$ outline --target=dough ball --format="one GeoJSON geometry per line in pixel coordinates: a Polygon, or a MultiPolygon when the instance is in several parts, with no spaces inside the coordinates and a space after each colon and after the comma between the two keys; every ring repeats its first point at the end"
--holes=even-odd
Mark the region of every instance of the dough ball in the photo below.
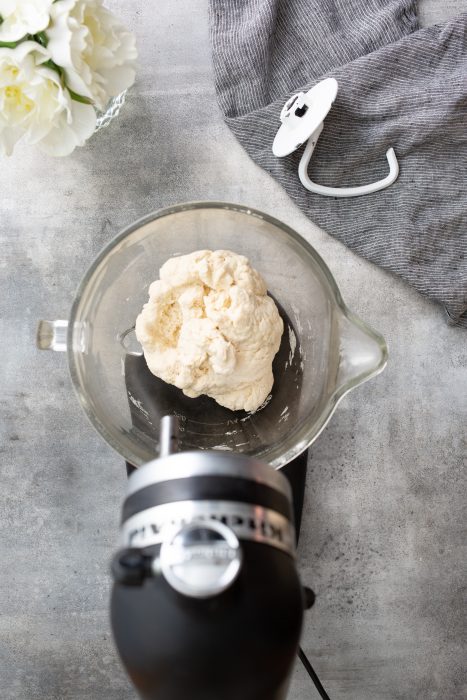
{"type": "Polygon", "coordinates": [[[252,268],[247,258],[230,251],[204,250],[169,259],[160,270],[160,279],[152,283],[149,289],[149,299],[136,321],[136,335],[143,348],[147,365],[153,374],[180,389],[189,397],[197,397],[203,394],[210,396],[223,406],[233,410],[255,411],[265,401],[273,386],[272,361],[279,348],[283,331],[283,323],[273,299],[267,295],[267,287],[261,275],[252,268]]]}

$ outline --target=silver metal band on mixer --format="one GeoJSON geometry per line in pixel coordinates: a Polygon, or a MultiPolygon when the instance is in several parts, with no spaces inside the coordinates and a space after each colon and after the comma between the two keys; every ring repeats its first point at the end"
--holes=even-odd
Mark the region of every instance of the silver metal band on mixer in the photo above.
{"type": "Polygon", "coordinates": [[[191,452],[182,452],[171,455],[169,460],[165,453],[162,458],[149,462],[133,473],[128,485],[127,492],[127,497],[150,485],[168,480],[202,476],[211,476],[243,478],[250,479],[259,484],[264,484],[284,494],[288,499],[292,498],[291,487],[284,475],[269,466],[251,458],[246,466],[240,454],[222,453],[222,459],[219,459],[219,452],[198,450],[191,452]]]}
{"type": "Polygon", "coordinates": [[[121,528],[122,546],[127,547],[143,548],[160,544],[165,540],[169,532],[189,523],[198,522],[218,521],[228,526],[240,540],[247,540],[276,547],[295,558],[295,530],[292,524],[287,518],[273,510],[251,504],[226,501],[216,501],[190,500],[160,505],[138,512],[123,523],[121,528]]]}

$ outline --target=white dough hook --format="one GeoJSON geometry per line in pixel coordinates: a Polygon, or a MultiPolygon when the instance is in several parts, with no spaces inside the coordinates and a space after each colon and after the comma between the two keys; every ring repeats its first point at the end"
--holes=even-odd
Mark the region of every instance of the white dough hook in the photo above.
{"type": "Polygon", "coordinates": [[[399,165],[393,148],[388,149],[386,155],[389,166],[389,173],[385,178],[371,184],[354,187],[333,187],[323,186],[315,183],[308,177],[308,168],[312,155],[324,126],[324,120],[332,106],[338,91],[338,84],[335,79],[329,78],[319,83],[306,93],[301,92],[295,95],[287,101],[282,110],[280,116],[282,124],[275,137],[272,150],[277,157],[283,157],[295,151],[307,141],[307,144],[299,164],[299,177],[304,187],[311,192],[325,196],[336,197],[353,197],[373,193],[389,187],[397,179],[399,172],[399,165]]]}

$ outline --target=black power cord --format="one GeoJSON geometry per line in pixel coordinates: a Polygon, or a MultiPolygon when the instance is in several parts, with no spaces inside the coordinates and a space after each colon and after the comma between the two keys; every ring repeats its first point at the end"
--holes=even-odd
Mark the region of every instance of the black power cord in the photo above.
{"type": "Polygon", "coordinates": [[[310,662],[301,647],[299,647],[298,655],[305,669],[311,678],[322,699],[325,700],[330,700],[330,699],[319,679],[310,662]]]}

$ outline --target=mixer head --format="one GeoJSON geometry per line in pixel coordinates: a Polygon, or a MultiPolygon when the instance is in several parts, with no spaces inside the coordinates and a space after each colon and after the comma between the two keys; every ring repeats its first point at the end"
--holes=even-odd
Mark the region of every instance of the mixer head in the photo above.
{"type": "Polygon", "coordinates": [[[305,601],[295,565],[295,538],[290,484],[282,474],[248,456],[212,451],[177,452],[177,418],[165,417],[160,428],[161,457],[135,471],[130,478],[122,516],[122,549],[113,561],[114,586],[112,600],[112,622],[115,639],[123,662],[142,698],[162,700],[219,700],[284,700],[298,645],[305,601]]]}

